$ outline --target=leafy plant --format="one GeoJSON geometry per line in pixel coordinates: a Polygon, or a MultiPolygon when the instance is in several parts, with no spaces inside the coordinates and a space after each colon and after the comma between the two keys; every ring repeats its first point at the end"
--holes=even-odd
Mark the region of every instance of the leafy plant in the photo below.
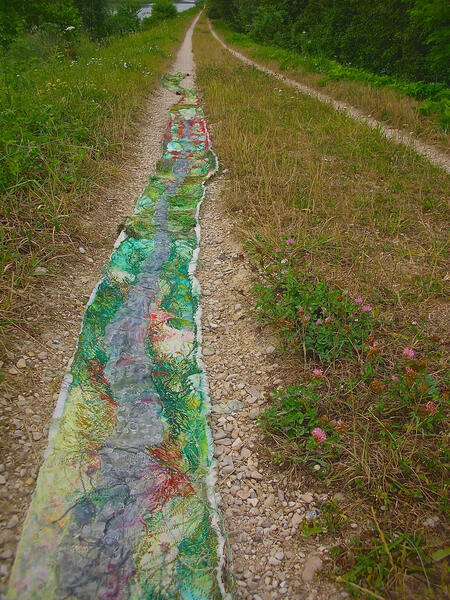
{"type": "Polygon", "coordinates": [[[137,12],[140,4],[134,0],[122,0],[115,13],[109,16],[106,23],[107,30],[111,34],[115,34],[124,35],[138,31],[141,25],[137,12]]]}
{"type": "Polygon", "coordinates": [[[154,20],[162,20],[174,18],[177,16],[177,10],[174,4],[169,0],[156,0],[152,7],[152,16],[154,20]]]}
{"type": "Polygon", "coordinates": [[[285,436],[288,440],[295,440],[302,444],[310,435],[312,430],[318,425],[319,419],[317,404],[318,397],[314,385],[310,386],[306,385],[293,385],[273,391],[273,402],[270,407],[265,410],[261,418],[261,422],[263,429],[272,433],[285,436]]]}
{"type": "Polygon", "coordinates": [[[312,535],[318,535],[330,532],[335,532],[340,531],[347,522],[349,518],[342,512],[337,499],[329,499],[322,503],[317,511],[316,509],[307,514],[300,526],[300,532],[303,537],[308,537],[312,535]]]}
{"type": "Polygon", "coordinates": [[[363,303],[361,299],[352,300],[342,290],[330,288],[325,282],[318,282],[299,273],[297,269],[286,267],[276,262],[270,269],[265,282],[254,287],[260,318],[277,326],[277,330],[284,348],[291,351],[303,348],[304,354],[316,356],[322,360],[327,362],[336,358],[349,355],[361,348],[371,331],[372,324],[371,307],[363,303]]]}
{"type": "Polygon", "coordinates": [[[152,11],[150,16],[143,19],[142,26],[144,29],[148,27],[157,22],[175,18],[177,17],[177,10],[174,4],[169,0],[157,0],[152,6],[152,11]]]}

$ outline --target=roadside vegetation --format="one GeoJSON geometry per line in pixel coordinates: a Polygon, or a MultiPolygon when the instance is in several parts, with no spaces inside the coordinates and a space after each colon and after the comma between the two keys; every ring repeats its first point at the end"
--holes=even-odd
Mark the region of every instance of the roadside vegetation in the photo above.
{"type": "Polygon", "coordinates": [[[281,3],[270,0],[250,3],[246,0],[238,0],[233,11],[219,0],[209,0],[209,15],[215,19],[214,25],[227,42],[250,57],[273,69],[282,71],[289,77],[359,108],[377,119],[409,132],[448,150],[448,130],[450,123],[450,96],[448,62],[448,4],[439,0],[396,1],[388,5],[384,2],[345,2],[324,4],[313,0],[302,2],[287,0],[281,3]]]}
{"type": "Polygon", "coordinates": [[[0,243],[0,344],[4,344],[8,331],[17,326],[27,326],[25,319],[32,283],[54,271],[62,259],[73,253],[83,233],[79,217],[100,199],[102,188],[114,164],[121,156],[142,101],[157,85],[196,10],[191,9],[169,20],[155,18],[144,30],[137,32],[135,7],[127,3],[119,6],[109,25],[103,15],[86,12],[89,2],[81,7],[65,2],[66,12],[58,9],[53,23],[52,4],[39,6],[49,9],[45,14],[34,13],[35,3],[30,3],[31,14],[16,14],[16,29],[2,29],[4,50],[0,60],[0,112],[2,126],[0,130],[0,194],[1,198],[0,243]],[[106,27],[115,34],[103,35],[106,27]]]}
{"type": "Polygon", "coordinates": [[[344,542],[331,550],[334,564],[328,575],[344,584],[356,597],[392,599],[445,597],[447,592],[445,530],[447,511],[448,449],[445,333],[448,316],[446,305],[446,272],[448,176],[406,147],[392,145],[381,134],[243,64],[221,48],[210,35],[204,18],[193,37],[198,77],[221,166],[230,169],[224,196],[239,225],[252,262],[255,280],[254,297],[260,319],[279,336],[278,352],[287,367],[286,384],[271,393],[259,424],[268,440],[266,451],[279,467],[315,480],[331,494],[343,492],[345,500],[325,502],[318,516],[303,522],[299,535],[324,535],[336,531],[344,542]],[[350,527],[350,516],[359,521],[358,536],[350,527]]]}

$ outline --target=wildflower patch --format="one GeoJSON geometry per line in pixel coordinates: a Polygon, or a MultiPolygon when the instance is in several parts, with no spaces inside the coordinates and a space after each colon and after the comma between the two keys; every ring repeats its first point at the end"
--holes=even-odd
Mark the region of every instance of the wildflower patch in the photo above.
{"type": "Polygon", "coordinates": [[[285,242],[285,248],[275,248],[276,255],[267,262],[262,270],[262,281],[254,286],[260,318],[265,322],[275,325],[282,347],[292,353],[302,349],[305,356],[313,356],[327,362],[336,358],[350,356],[360,349],[372,330],[372,307],[359,297],[351,300],[348,291],[330,287],[327,283],[316,280],[303,274],[289,245],[295,240],[289,236],[285,242]]]}

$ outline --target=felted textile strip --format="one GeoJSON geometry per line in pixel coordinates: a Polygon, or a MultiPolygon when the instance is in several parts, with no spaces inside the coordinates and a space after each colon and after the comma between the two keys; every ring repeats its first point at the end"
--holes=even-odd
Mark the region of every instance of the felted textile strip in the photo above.
{"type": "Polygon", "coordinates": [[[206,419],[209,406],[200,348],[201,340],[198,283],[194,275],[199,243],[198,210],[204,195],[204,182],[217,170],[217,160],[211,149],[205,118],[196,91],[180,87],[183,74],[165,76],[162,84],[182,96],[173,108],[159,163],[114,249],[103,278],[94,290],[86,310],[78,345],[67,375],[51,427],[48,448],[25,524],[10,582],[7,598],[25,600],[153,600],[174,599],[199,600],[229,598],[223,537],[213,489],[212,445],[206,419]]]}

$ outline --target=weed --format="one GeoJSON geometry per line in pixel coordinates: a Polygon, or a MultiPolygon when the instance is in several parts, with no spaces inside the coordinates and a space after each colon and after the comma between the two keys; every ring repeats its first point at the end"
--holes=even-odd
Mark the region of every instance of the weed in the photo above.
{"type": "Polygon", "coordinates": [[[357,597],[375,598],[394,597],[399,598],[412,597],[413,586],[418,597],[425,597],[426,593],[430,591],[430,583],[428,574],[430,561],[425,552],[422,534],[405,533],[401,534],[392,533],[386,536],[379,528],[378,535],[373,535],[372,530],[367,530],[367,535],[353,538],[345,547],[334,547],[331,553],[336,565],[335,573],[340,581],[347,584],[348,589],[357,597]]]}
{"type": "Polygon", "coordinates": [[[326,500],[318,509],[306,513],[305,517],[300,526],[300,534],[304,537],[308,537],[312,535],[319,535],[327,533],[334,533],[342,531],[348,521],[348,517],[341,509],[337,499],[326,500]]]}
{"type": "MultiPolygon", "coordinates": [[[[371,331],[372,307],[363,303],[361,298],[350,299],[347,290],[332,289],[324,282],[318,282],[305,276],[298,269],[290,267],[286,258],[280,258],[268,264],[265,269],[266,275],[261,283],[257,284],[254,289],[261,318],[265,321],[277,325],[277,331],[285,349],[296,351],[302,347],[305,359],[311,354],[325,361],[329,361],[359,351],[371,331]]],[[[281,248],[275,248],[276,256],[283,256],[281,248]]],[[[285,245],[286,240],[282,239],[279,245],[285,245]]]]}

